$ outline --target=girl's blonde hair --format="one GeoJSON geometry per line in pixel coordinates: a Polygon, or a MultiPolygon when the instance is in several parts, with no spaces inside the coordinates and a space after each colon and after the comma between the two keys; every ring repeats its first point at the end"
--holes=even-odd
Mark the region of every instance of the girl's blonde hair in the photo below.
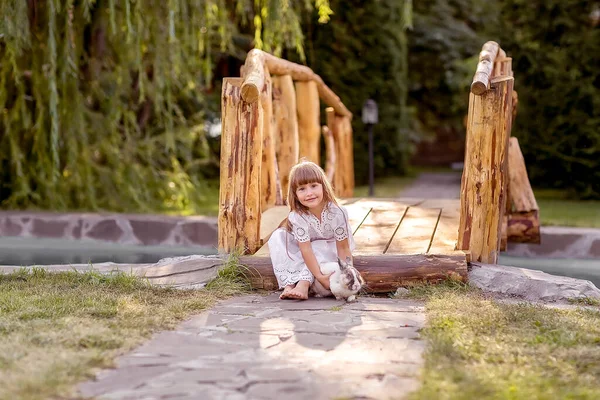
{"type": "Polygon", "coordinates": [[[289,178],[288,201],[291,211],[306,213],[308,212],[308,208],[301,204],[296,195],[296,191],[299,186],[310,183],[318,183],[322,185],[323,189],[323,201],[327,203],[331,202],[338,205],[331,183],[328,180],[325,173],[321,167],[312,162],[303,160],[297,164],[291,169],[289,178]]]}

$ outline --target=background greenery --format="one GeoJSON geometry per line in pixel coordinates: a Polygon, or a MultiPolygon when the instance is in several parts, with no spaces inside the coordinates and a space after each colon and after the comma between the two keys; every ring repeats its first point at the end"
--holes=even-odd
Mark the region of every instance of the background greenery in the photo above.
{"type": "Polygon", "coordinates": [[[600,1],[552,0],[546,1],[502,0],[501,5],[501,22],[498,36],[502,45],[513,58],[513,69],[515,73],[515,88],[519,94],[519,111],[513,132],[519,138],[526,161],[531,180],[538,186],[569,189],[572,197],[587,198],[600,198],[600,71],[600,1]]]}
{"type": "Polygon", "coordinates": [[[219,118],[221,77],[236,75],[248,49],[256,46],[308,65],[321,75],[354,114],[355,161],[357,184],[365,183],[367,174],[366,131],[359,117],[365,99],[374,98],[380,106],[380,123],[375,127],[376,176],[405,175],[409,164],[419,161],[444,163],[461,156],[468,91],[482,43],[496,39],[513,59],[520,110],[512,133],[519,138],[533,185],[565,190],[571,198],[600,198],[599,59],[600,50],[599,1],[484,0],[348,0],[171,0],[160,2],[148,0],[1,0],[0,7],[0,202],[3,209],[99,210],[149,212],[200,213],[214,190],[210,181],[218,171],[218,139],[206,137],[212,123],[219,118]],[[426,154],[427,142],[433,140],[436,153],[426,154]]]}

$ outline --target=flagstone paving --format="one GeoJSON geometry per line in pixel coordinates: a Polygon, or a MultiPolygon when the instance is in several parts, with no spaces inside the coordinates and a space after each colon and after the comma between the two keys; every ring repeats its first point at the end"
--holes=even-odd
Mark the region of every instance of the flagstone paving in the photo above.
{"type": "Polygon", "coordinates": [[[132,352],[119,358],[116,369],[101,371],[94,380],[79,385],[80,395],[105,399],[311,399],[400,399],[418,387],[424,342],[419,339],[419,331],[425,324],[424,306],[418,302],[385,298],[361,297],[353,304],[329,298],[325,299],[312,298],[307,301],[279,301],[276,293],[267,296],[253,295],[231,299],[183,323],[175,330],[161,332],[132,352]]]}

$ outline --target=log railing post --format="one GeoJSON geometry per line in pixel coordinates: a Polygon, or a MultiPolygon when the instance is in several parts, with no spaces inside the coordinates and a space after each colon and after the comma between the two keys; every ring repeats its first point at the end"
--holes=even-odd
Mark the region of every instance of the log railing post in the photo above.
{"type": "Polygon", "coordinates": [[[287,201],[287,195],[289,179],[289,173],[293,165],[297,163],[299,159],[299,144],[297,115],[296,96],[293,81],[291,75],[272,76],[273,88],[273,97],[274,131],[276,146],[276,156],[283,201],[287,201]]]}
{"type": "Polygon", "coordinates": [[[275,205],[277,200],[281,195],[278,191],[281,187],[277,184],[276,151],[276,143],[274,135],[273,113],[272,90],[271,78],[269,73],[265,66],[264,85],[260,97],[260,102],[262,110],[263,122],[262,124],[263,152],[261,172],[262,175],[261,212],[265,211],[270,207],[275,205]]]}
{"type": "Polygon", "coordinates": [[[260,247],[260,229],[261,211],[260,207],[261,191],[262,128],[262,108],[259,101],[251,103],[244,101],[241,96],[242,78],[224,78],[222,92],[222,125],[220,171],[220,189],[218,225],[218,241],[219,251],[227,253],[235,251],[254,253],[260,247]]]}
{"type": "Polygon", "coordinates": [[[317,164],[320,164],[320,141],[321,131],[319,118],[320,108],[319,96],[316,81],[298,81],[296,84],[297,107],[299,142],[299,153],[301,158],[305,158],[317,164]]]}
{"type": "Polygon", "coordinates": [[[510,200],[514,208],[508,217],[508,226],[507,231],[508,241],[515,242],[540,243],[540,235],[539,208],[529,181],[524,158],[520,149],[517,137],[510,138],[508,153],[510,168],[509,174],[510,200]]]}
{"type": "Polygon", "coordinates": [[[461,186],[461,209],[459,227],[458,249],[470,251],[471,260],[488,263],[496,263],[502,234],[502,221],[505,210],[505,199],[508,180],[506,172],[509,130],[512,117],[512,102],[513,78],[505,76],[492,79],[490,83],[490,89],[480,95],[470,94],[465,161],[461,186]]]}
{"type": "Polygon", "coordinates": [[[344,140],[344,144],[346,161],[345,162],[346,168],[344,178],[345,185],[344,197],[353,197],[354,183],[354,167],[352,127],[350,118],[346,116],[343,117],[344,140]]]}

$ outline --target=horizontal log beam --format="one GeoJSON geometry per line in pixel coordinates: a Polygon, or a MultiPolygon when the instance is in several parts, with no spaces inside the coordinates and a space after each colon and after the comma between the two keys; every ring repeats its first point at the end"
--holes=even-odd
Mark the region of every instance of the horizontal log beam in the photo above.
{"type": "Polygon", "coordinates": [[[479,60],[475,74],[471,86],[471,92],[476,95],[481,95],[486,92],[489,86],[490,79],[493,73],[494,63],[500,49],[498,43],[491,41],[489,41],[484,44],[481,52],[480,53],[479,60]]]}
{"type": "MultiPolygon", "coordinates": [[[[394,291],[399,287],[412,282],[435,282],[451,278],[467,281],[467,260],[465,254],[457,252],[447,255],[418,254],[414,255],[380,255],[354,256],[354,265],[366,281],[366,292],[371,293],[385,293],[394,291]]],[[[250,279],[252,287],[256,289],[274,290],[278,289],[276,280],[273,271],[270,257],[244,256],[239,259],[240,264],[246,267],[246,276],[250,279]]]]}
{"type": "Polygon", "coordinates": [[[253,102],[257,101],[261,89],[264,84],[264,69],[262,68],[265,63],[271,75],[290,75],[296,81],[316,81],[319,96],[327,105],[333,107],[337,114],[351,118],[352,114],[345,106],[340,99],[324,82],[321,77],[313,72],[309,67],[297,64],[277,57],[258,49],[254,49],[249,52],[242,70],[242,77],[244,81],[242,85],[242,98],[247,102],[253,102]]]}

